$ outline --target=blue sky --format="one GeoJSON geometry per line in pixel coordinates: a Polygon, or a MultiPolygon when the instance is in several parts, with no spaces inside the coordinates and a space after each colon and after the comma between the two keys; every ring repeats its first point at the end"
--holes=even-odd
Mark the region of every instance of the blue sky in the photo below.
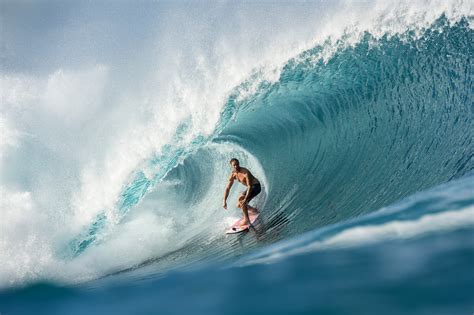
{"type": "Polygon", "coordinates": [[[274,32],[280,32],[289,26],[299,33],[321,13],[319,9],[333,6],[334,2],[323,1],[319,3],[309,2],[288,3],[280,2],[252,2],[248,3],[226,2],[110,1],[0,1],[1,42],[0,47],[1,73],[19,72],[38,73],[47,73],[65,65],[72,67],[82,67],[88,64],[107,63],[116,63],[130,66],[129,59],[142,59],[151,58],[149,50],[162,46],[168,46],[169,42],[175,40],[181,45],[186,42],[192,42],[209,46],[218,37],[231,38],[239,34],[241,42],[244,35],[253,38],[267,37],[274,32]]]}
{"type": "Polygon", "coordinates": [[[101,63],[128,58],[131,53],[135,54],[140,53],[140,49],[152,35],[156,20],[151,12],[160,10],[158,4],[148,3],[143,3],[136,5],[130,2],[110,2],[78,3],[66,1],[42,2],[27,2],[8,1],[0,3],[1,35],[1,60],[2,72],[47,72],[67,64],[72,67],[81,67],[88,63],[101,63]]]}

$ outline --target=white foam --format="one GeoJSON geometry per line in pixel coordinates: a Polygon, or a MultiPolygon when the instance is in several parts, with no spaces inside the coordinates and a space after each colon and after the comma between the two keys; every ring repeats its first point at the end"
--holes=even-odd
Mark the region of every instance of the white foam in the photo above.
{"type": "Polygon", "coordinates": [[[33,278],[40,278],[44,273],[45,266],[51,265],[54,261],[52,256],[50,235],[47,233],[49,225],[47,215],[37,211],[36,205],[29,192],[24,192],[12,191],[0,186],[0,207],[1,211],[0,230],[0,250],[2,263],[0,267],[0,287],[15,285],[20,284],[33,278]]]}
{"type": "Polygon", "coordinates": [[[59,69],[48,76],[44,91],[41,96],[42,100],[41,104],[42,108],[41,112],[47,112],[54,116],[63,123],[68,124],[63,128],[70,128],[82,123],[91,116],[95,114],[96,110],[103,104],[104,89],[107,81],[108,71],[106,66],[100,64],[92,68],[79,71],[74,71],[59,69]]]}
{"type": "Polygon", "coordinates": [[[0,162],[1,164],[2,152],[8,148],[6,147],[16,147],[18,144],[19,132],[11,127],[10,127],[8,122],[4,117],[0,116],[0,162]]]}
{"type": "Polygon", "coordinates": [[[339,234],[324,241],[322,246],[331,248],[373,243],[391,239],[410,238],[428,233],[446,231],[474,225],[474,207],[469,207],[459,211],[447,211],[440,214],[436,214],[426,215],[415,221],[394,221],[380,225],[356,227],[346,230],[339,234]]]}
{"type": "Polygon", "coordinates": [[[381,224],[376,224],[352,227],[342,231],[333,236],[326,239],[320,240],[286,251],[276,251],[262,258],[251,259],[243,264],[268,263],[273,263],[285,258],[296,255],[322,250],[353,247],[373,244],[396,239],[406,239],[418,237],[431,233],[441,233],[466,227],[474,226],[474,207],[473,206],[458,210],[448,210],[444,212],[435,214],[428,214],[416,220],[396,220],[381,224]]]}
{"type": "MultiPolygon", "coordinates": [[[[162,253],[169,249],[170,242],[179,246],[180,240],[176,238],[176,231],[175,224],[171,218],[157,216],[151,212],[147,212],[122,224],[115,229],[106,242],[93,247],[88,251],[69,264],[68,269],[74,270],[76,281],[90,279],[114,271],[129,268],[150,258],[155,258],[157,253],[162,253]]],[[[71,281],[71,278],[62,276],[62,281],[71,281]]]]}

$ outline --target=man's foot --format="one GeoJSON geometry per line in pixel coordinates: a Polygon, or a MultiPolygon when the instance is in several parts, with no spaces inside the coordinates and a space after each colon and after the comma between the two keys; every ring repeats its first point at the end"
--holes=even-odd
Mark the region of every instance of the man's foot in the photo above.
{"type": "Polygon", "coordinates": [[[246,226],[250,226],[251,225],[250,222],[246,221],[243,221],[240,225],[241,229],[242,228],[246,226]]]}

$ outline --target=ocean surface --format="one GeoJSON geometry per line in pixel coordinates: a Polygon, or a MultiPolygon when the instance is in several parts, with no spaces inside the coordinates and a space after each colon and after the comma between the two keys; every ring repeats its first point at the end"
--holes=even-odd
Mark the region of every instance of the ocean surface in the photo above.
{"type": "Polygon", "coordinates": [[[300,3],[266,2],[243,3],[184,2],[174,3],[141,2],[0,3],[2,34],[0,38],[0,314],[450,314],[473,314],[474,310],[474,61],[473,3],[469,1],[345,1],[300,3]],[[228,236],[224,232],[241,214],[234,204],[243,186],[235,182],[228,200],[229,210],[222,209],[222,199],[234,156],[260,180],[263,192],[251,202],[262,213],[250,231],[228,236]]]}

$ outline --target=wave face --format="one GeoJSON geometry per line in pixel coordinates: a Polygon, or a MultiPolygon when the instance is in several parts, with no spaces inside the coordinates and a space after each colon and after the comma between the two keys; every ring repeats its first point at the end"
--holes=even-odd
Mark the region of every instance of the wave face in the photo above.
{"type": "Polygon", "coordinates": [[[257,158],[261,164],[267,180],[268,195],[264,210],[275,226],[288,225],[277,232],[282,237],[341,221],[370,212],[410,194],[462,176],[474,168],[473,117],[473,33],[465,19],[451,26],[442,16],[419,37],[409,33],[375,40],[368,32],[355,46],[339,48],[326,62],[321,57],[326,47],[319,46],[303,53],[286,64],[278,82],[262,87],[248,99],[233,105],[239,108],[235,118],[219,136],[219,140],[237,143],[257,158]]]}
{"type": "MultiPolygon", "coordinates": [[[[302,53],[285,64],[276,83],[258,79],[258,74],[234,89],[225,106],[215,134],[207,138],[197,138],[186,148],[171,149],[149,163],[159,163],[161,172],[148,178],[140,172],[122,195],[118,212],[124,213],[143,200],[147,203],[167,202],[160,210],[161,216],[172,217],[181,240],[175,237],[165,256],[157,255],[144,261],[141,266],[153,263],[155,270],[183,264],[187,265],[203,259],[221,259],[239,255],[233,242],[207,230],[220,231],[232,221],[217,210],[228,173],[230,158],[236,156],[264,182],[264,192],[254,203],[263,213],[262,226],[256,230],[258,238],[245,241],[247,250],[372,212],[411,194],[463,176],[474,169],[472,70],[473,33],[465,19],[453,24],[441,17],[420,35],[409,32],[377,39],[367,32],[355,45],[346,46],[343,41],[315,47],[302,53]],[[323,58],[327,50],[336,48],[328,59],[323,58]],[[151,185],[155,191],[144,198],[151,185]],[[253,86],[254,92],[245,93],[249,86],[253,86]]],[[[95,243],[97,235],[105,234],[100,228],[106,217],[99,217],[85,237],[80,236],[79,254],[95,243]]],[[[235,191],[230,200],[237,199],[235,191]]]]}
{"type": "MultiPolygon", "coordinates": [[[[472,190],[474,163],[474,110],[473,77],[474,35],[470,12],[451,18],[440,9],[426,18],[430,23],[406,24],[389,32],[385,27],[346,29],[299,46],[284,53],[268,54],[263,62],[236,63],[240,53],[229,52],[226,41],[220,41],[220,51],[202,51],[189,44],[173,59],[175,50],[160,52],[161,79],[144,79],[144,90],[119,98],[109,84],[139,85],[120,77],[113,82],[113,71],[102,65],[82,74],[58,70],[47,81],[2,77],[2,83],[14,88],[27,84],[26,95],[2,95],[5,115],[0,115],[0,130],[7,140],[0,143],[2,209],[5,219],[1,229],[0,251],[9,259],[0,269],[0,287],[5,287],[3,302],[19,300],[38,289],[35,285],[20,292],[9,288],[45,280],[71,284],[91,280],[76,291],[52,287],[44,303],[53,310],[56,297],[64,293],[72,300],[92,297],[80,290],[104,286],[105,302],[116,293],[116,280],[129,291],[144,278],[158,282],[172,269],[192,269],[209,262],[230,268],[219,271],[223,278],[245,277],[244,272],[259,272],[260,265],[304,251],[318,249],[326,259],[346,259],[355,270],[369,276],[377,267],[377,257],[370,253],[371,246],[360,249],[348,240],[372,238],[379,242],[374,248],[381,255],[393,250],[402,254],[403,244],[417,252],[449,229],[451,243],[460,242],[458,247],[431,248],[435,259],[448,253],[455,263],[472,256],[472,190]],[[223,191],[230,171],[229,160],[236,156],[263,184],[263,192],[252,203],[262,211],[258,224],[249,233],[227,238],[223,232],[240,214],[234,206],[228,211],[221,209],[223,191]],[[26,106],[12,112],[17,100],[29,105],[38,103],[40,110],[23,117],[26,106]],[[90,111],[81,109],[75,99],[88,90],[90,111]],[[385,245],[384,240],[409,238],[406,243],[385,245]],[[365,253],[369,268],[358,265],[356,259],[365,253]],[[11,122],[27,126],[24,134],[9,126],[11,122]],[[400,200],[416,193],[413,204],[398,204],[400,200]],[[427,190],[447,183],[449,189],[431,192],[427,190]],[[310,237],[302,243],[294,239],[304,233],[310,237]],[[281,240],[290,246],[288,250],[277,247],[281,240]],[[410,237],[429,233],[422,241],[410,237]],[[337,252],[341,243],[350,250],[337,252]],[[246,71],[235,70],[240,65],[247,67],[246,71]],[[54,127],[44,127],[47,122],[55,122],[54,127]],[[156,87],[158,96],[148,94],[156,87]],[[455,222],[447,228],[441,222],[455,222]],[[84,90],[76,89],[90,81],[84,90]],[[377,211],[388,206],[389,212],[377,211]],[[71,102],[70,108],[59,105],[71,102]]],[[[182,283],[183,293],[196,288],[173,274],[169,283],[151,284],[153,292],[165,296],[172,283],[182,283]]],[[[325,272],[339,271],[322,261],[317,270],[304,275],[316,281],[325,272]]],[[[293,266],[309,267],[316,260],[315,256],[292,257],[293,266]]],[[[306,284],[300,275],[283,282],[303,289],[306,284]]],[[[212,276],[212,270],[191,274],[198,283],[212,276]]],[[[227,204],[233,205],[241,188],[235,183],[227,204]]],[[[383,286],[382,275],[374,275],[373,286],[383,286]]],[[[278,37],[275,46],[294,47],[278,37]]],[[[10,302],[7,309],[31,312],[29,308],[20,309],[10,302]]],[[[354,303],[349,301],[339,311],[345,313],[354,303]]],[[[220,294],[209,287],[209,300],[220,294]]],[[[267,278],[255,281],[268,289],[267,278]]],[[[186,19],[178,16],[178,25],[186,25],[186,19]]],[[[328,16],[339,6],[326,8],[328,16]]],[[[207,19],[199,29],[205,35],[207,19]]],[[[460,262],[460,270],[469,270],[469,266],[460,262]]],[[[159,25],[167,32],[167,19],[159,25]]],[[[250,43],[248,50],[262,45],[250,43]]],[[[285,265],[277,265],[282,274],[285,265]]],[[[429,274],[435,277],[436,267],[429,274]]]]}
{"type": "MultiPolygon", "coordinates": [[[[465,19],[453,24],[441,17],[420,35],[409,32],[377,39],[367,32],[357,44],[348,46],[343,41],[315,47],[302,53],[285,64],[278,80],[274,82],[259,80],[258,73],[235,89],[226,103],[216,134],[192,153],[165,178],[163,182],[171,181],[176,200],[186,201],[185,209],[197,208],[210,223],[198,223],[221,231],[230,223],[220,213],[205,211],[220,204],[222,190],[229,172],[228,160],[235,155],[264,182],[264,196],[256,198],[255,205],[261,209],[263,217],[255,232],[258,237],[241,239],[247,250],[370,213],[414,193],[463,176],[474,169],[472,70],[473,33],[465,19]],[[329,59],[325,59],[326,50],[335,48],[329,59]]],[[[226,258],[240,254],[233,241],[209,235],[206,231],[197,229],[178,250],[150,261],[159,269],[180,262],[185,264],[205,259],[226,258]]],[[[423,206],[420,211],[425,214],[435,210],[423,206]]],[[[174,218],[190,215],[187,211],[178,213],[174,218]]]]}

